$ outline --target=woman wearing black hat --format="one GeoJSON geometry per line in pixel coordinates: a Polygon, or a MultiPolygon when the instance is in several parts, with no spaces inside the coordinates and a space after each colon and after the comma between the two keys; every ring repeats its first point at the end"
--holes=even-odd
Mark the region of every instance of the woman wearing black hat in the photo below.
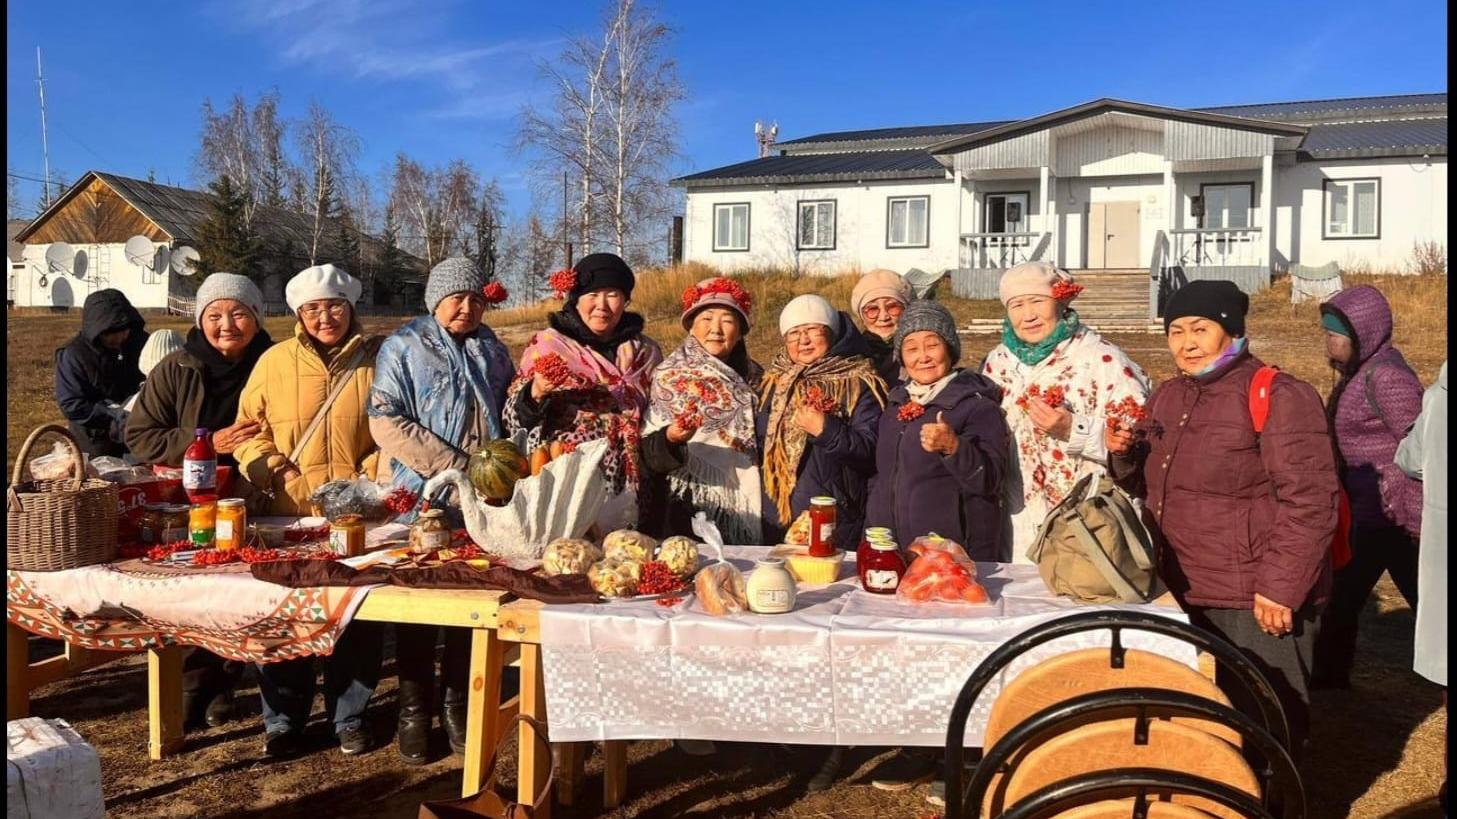
{"type": "Polygon", "coordinates": [[[647,407],[652,374],[663,358],[659,346],[643,334],[644,320],[640,314],[627,312],[636,277],[623,259],[610,253],[593,253],[580,260],[573,269],[553,275],[553,286],[565,300],[561,310],[549,316],[549,328],[533,336],[523,354],[518,378],[511,386],[503,415],[508,434],[528,429],[528,451],[556,443],[572,447],[605,437],[609,449],[601,464],[611,492],[616,499],[599,518],[599,524],[613,528],[634,523],[640,476],[640,439],[643,415],[647,407]]]}
{"type": "MultiPolygon", "coordinates": [[[[1244,328],[1249,298],[1229,281],[1195,281],[1176,292],[1165,309],[1166,339],[1179,374],[1160,385],[1148,400],[1145,417],[1130,429],[1110,429],[1105,433],[1115,475],[1145,500],[1156,526],[1162,576],[1194,623],[1236,644],[1259,665],[1281,696],[1292,731],[1292,753],[1298,755],[1308,732],[1308,688],[1316,611],[1329,595],[1331,580],[1329,553],[1337,521],[1337,475],[1320,395],[1309,385],[1285,373],[1275,374],[1250,352],[1244,328]],[[1266,415],[1257,431],[1254,414],[1266,415]]],[[[1226,690],[1235,706],[1254,715],[1247,693],[1238,685],[1226,690]]]]}

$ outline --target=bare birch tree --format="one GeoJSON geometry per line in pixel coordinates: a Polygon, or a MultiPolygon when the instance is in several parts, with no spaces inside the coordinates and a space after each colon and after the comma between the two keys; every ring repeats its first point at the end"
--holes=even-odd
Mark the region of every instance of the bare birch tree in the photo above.
{"type": "Polygon", "coordinates": [[[290,176],[290,160],[285,150],[286,123],[278,117],[278,92],[274,90],[261,97],[255,104],[250,117],[252,136],[257,145],[258,177],[257,203],[272,207],[284,207],[287,202],[286,197],[290,176]]]}
{"type": "Polygon", "coordinates": [[[241,94],[235,94],[226,110],[215,110],[210,100],[204,100],[201,145],[196,162],[210,180],[227,176],[244,197],[243,220],[251,230],[258,202],[256,187],[258,180],[259,152],[252,119],[246,102],[241,94]]]}
{"type": "Polygon", "coordinates": [[[313,265],[326,250],[323,238],[328,232],[336,187],[342,188],[353,182],[355,161],[359,148],[358,138],[351,130],[335,121],[328,111],[316,101],[311,103],[307,115],[294,129],[304,171],[306,215],[311,219],[311,233],[308,251],[309,264],[313,265]]]}

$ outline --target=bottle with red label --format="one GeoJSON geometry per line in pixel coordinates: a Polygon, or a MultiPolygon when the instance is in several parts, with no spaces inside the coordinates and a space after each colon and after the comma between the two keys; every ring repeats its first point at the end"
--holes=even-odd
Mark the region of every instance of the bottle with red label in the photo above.
{"type": "Polygon", "coordinates": [[[196,428],[194,440],[184,454],[182,477],[183,487],[191,503],[200,503],[217,500],[217,456],[212,444],[210,431],[205,428],[196,428]]]}

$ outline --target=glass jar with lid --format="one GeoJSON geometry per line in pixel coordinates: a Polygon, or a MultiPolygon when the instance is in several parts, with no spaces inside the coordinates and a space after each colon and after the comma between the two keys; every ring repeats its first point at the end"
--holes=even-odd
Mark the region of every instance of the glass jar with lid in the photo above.
{"type": "Polygon", "coordinates": [[[451,531],[443,510],[429,509],[420,513],[409,534],[409,548],[412,553],[421,554],[449,546],[451,539],[451,531]]]}

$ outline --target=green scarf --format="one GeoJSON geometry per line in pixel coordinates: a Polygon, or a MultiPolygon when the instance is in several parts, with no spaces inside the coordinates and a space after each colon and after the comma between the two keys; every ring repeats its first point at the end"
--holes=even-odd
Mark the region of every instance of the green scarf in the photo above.
{"type": "Polygon", "coordinates": [[[1080,321],[1075,310],[1068,309],[1051,334],[1035,344],[1025,342],[1016,335],[1009,319],[1004,319],[1002,341],[1009,351],[1027,366],[1034,366],[1050,355],[1056,346],[1074,334],[1080,327],[1080,321]]]}

